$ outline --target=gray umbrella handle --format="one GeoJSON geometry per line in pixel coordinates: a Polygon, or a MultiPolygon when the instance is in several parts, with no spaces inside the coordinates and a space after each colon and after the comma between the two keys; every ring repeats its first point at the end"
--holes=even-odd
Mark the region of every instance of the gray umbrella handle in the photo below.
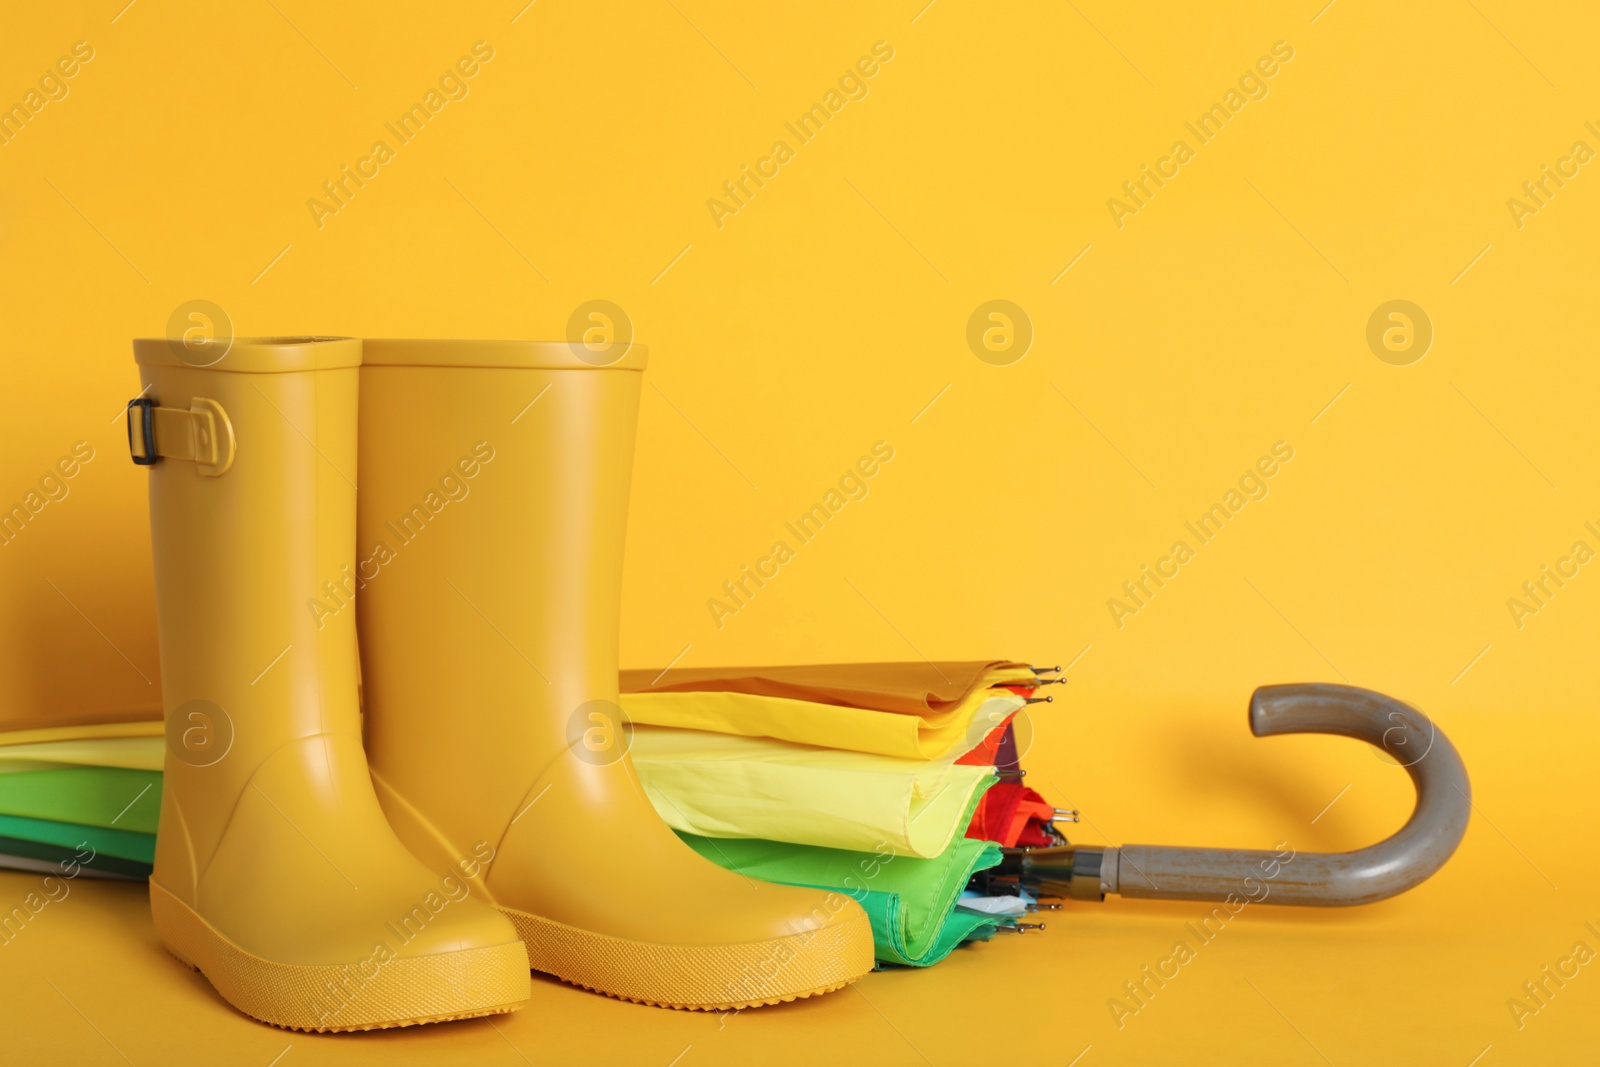
{"type": "Polygon", "coordinates": [[[1031,856],[1014,857],[1025,867],[1054,868],[1054,879],[1076,897],[1117,893],[1125,897],[1214,901],[1230,898],[1285,905],[1344,906],[1366,904],[1404,892],[1428,878],[1450,858],[1464,835],[1471,809],[1469,780],[1459,755],[1449,739],[1422,713],[1380,693],[1334,684],[1297,684],[1260,687],[1250,701],[1250,728],[1257,737],[1291,733],[1324,733],[1358,738],[1383,749],[1411,774],[1417,791],[1417,805],[1407,823],[1389,839],[1343,854],[1140,845],[1101,849],[1068,846],[1061,850],[1038,850],[1031,856]],[[1038,852],[1073,852],[1052,862],[1038,852]]]}

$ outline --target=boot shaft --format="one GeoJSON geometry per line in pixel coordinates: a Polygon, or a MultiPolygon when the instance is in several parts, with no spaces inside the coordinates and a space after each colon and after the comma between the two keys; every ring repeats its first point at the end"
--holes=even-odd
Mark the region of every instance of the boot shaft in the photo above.
{"type": "MultiPolygon", "coordinates": [[[[357,339],[239,339],[220,360],[201,366],[192,350],[156,338],[136,342],[135,350],[157,447],[164,456],[147,466],[167,751],[165,766],[166,793],[175,800],[203,789],[213,803],[184,805],[182,829],[167,833],[175,813],[164,803],[161,852],[169,855],[186,840],[186,863],[203,870],[232,811],[233,801],[268,755],[297,739],[320,734],[359,735],[358,674],[353,597],[341,590],[354,563],[357,392],[361,346],[357,339]],[[197,459],[183,457],[197,448],[207,454],[197,459]]],[[[136,452],[144,451],[145,408],[129,411],[136,452]]]]}
{"type": "MultiPolygon", "coordinates": [[[[366,741],[381,793],[392,788],[453,843],[498,839],[537,779],[595,721],[583,709],[598,710],[604,728],[617,728],[617,639],[622,558],[643,355],[637,348],[604,369],[575,357],[566,345],[500,342],[374,342],[368,342],[362,377],[360,446],[363,478],[358,520],[361,637],[368,708],[366,741]],[[428,737],[427,761],[418,761],[416,737],[428,737]]],[[[593,773],[624,774],[631,770],[602,757],[593,773]]]]}

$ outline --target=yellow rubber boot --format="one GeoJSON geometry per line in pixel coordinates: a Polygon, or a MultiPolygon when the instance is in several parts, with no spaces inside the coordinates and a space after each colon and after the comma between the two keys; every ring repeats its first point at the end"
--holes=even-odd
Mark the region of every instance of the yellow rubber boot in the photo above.
{"type": "Polygon", "coordinates": [[[479,881],[524,937],[533,969],[627,1000],[681,1008],[723,1009],[779,1002],[839,988],[872,969],[872,937],[866,914],[847,895],[757,882],[707,862],[682,843],[656,815],[632,767],[619,705],[617,643],[622,558],[643,350],[619,344],[603,368],[563,344],[475,341],[366,341],[361,393],[358,567],[368,750],[380,799],[406,846],[440,872],[469,843],[488,839],[497,853],[479,881]]]}
{"type": "Polygon", "coordinates": [[[237,340],[227,352],[154,339],[134,342],[145,390],[129,409],[130,450],[149,469],[152,536],[167,744],[161,813],[150,893],[155,926],[172,954],[203,973],[238,1010],[270,1024],[302,1030],[372,1029],[511,1011],[531,996],[526,953],[511,923],[469,891],[480,858],[467,841],[461,868],[431,870],[408,853],[389,827],[374,794],[361,742],[355,609],[339,591],[354,563],[357,395],[361,345],[357,339],[237,340]]]}

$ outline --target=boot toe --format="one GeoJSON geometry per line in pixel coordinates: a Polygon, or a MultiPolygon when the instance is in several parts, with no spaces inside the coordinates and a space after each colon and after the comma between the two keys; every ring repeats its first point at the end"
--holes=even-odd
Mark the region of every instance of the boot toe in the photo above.
{"type": "Polygon", "coordinates": [[[730,1010],[784,1002],[840,989],[871,971],[874,961],[872,928],[863,909],[846,895],[821,891],[803,891],[790,898],[802,905],[772,924],[790,931],[744,941],[644,940],[614,936],[572,926],[502,906],[526,944],[531,966],[568,982],[621,999],[679,1009],[730,1010]]]}
{"type": "Polygon", "coordinates": [[[155,924],[170,952],[186,965],[203,973],[226,1001],[255,1019],[288,1029],[323,1032],[377,1029],[505,1013],[524,1005],[531,995],[526,952],[517,940],[419,954],[401,954],[380,941],[349,962],[335,965],[285,963],[263,958],[237,946],[156,881],[150,881],[151,905],[155,924]]]}

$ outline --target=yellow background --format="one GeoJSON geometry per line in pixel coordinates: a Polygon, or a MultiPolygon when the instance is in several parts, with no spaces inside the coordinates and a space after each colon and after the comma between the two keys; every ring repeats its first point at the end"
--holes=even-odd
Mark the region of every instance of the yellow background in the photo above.
{"type": "MultiPolygon", "coordinates": [[[[0,501],[9,509],[80,439],[96,456],[0,555],[0,723],[159,706],[143,473],[128,462],[119,411],[136,387],[129,338],[159,334],[184,300],[216,301],[240,333],[559,338],[580,302],[614,300],[651,348],[627,555],[624,666],[1006,656],[1074,664],[1037,726],[1029,782],[1086,812],[1083,839],[1350,849],[1388,833],[1410,810],[1406,777],[1354,741],[1248,738],[1243,708],[1257,683],[1349,680],[1417,703],[1457,742],[1473,777],[1476,810],[1460,853],[1436,879],[1399,900],[1330,915],[1252,907],[1119,1031],[1106,1001],[1162,957],[1201,906],[1109,902],[1052,915],[1048,931],[960,952],[933,971],[874,974],[850,992],[721,1020],[620,1004],[545,981],[519,1016],[362,1036],[291,1036],[244,1020],[160,950],[138,887],[79,883],[0,953],[7,1052],[76,1063],[506,1063],[742,1064],[833,1057],[880,1063],[1588,1063],[1600,1038],[1600,974],[1587,966],[1519,1030],[1506,1003],[1600,927],[1595,832],[1600,565],[1590,563],[1519,629],[1506,602],[1600,524],[1595,296],[1600,164],[1590,163],[1519,229],[1506,203],[1600,124],[1594,17],[1580,6],[1475,2],[1204,5],[899,3],[769,6],[690,0],[338,6],[279,0],[208,5],[116,0],[9,10],[0,40],[0,103],[17,102],[80,39],[95,55],[0,153],[0,277],[6,369],[0,501]],[[895,458],[748,606],[717,628],[706,605],[880,439],[895,458]],[[469,87],[319,229],[306,205],[480,39],[495,50],[469,87]],[[1295,459],[1120,629],[1106,605],[1279,440],[1295,459]],[[1105,203],[1158,158],[1278,40],[1295,52],[1230,124],[1119,230],[1105,203]],[[1025,308],[1036,336],[1019,363],[992,367],[966,347],[967,317],[991,298],[1025,308]],[[1366,346],[1368,315],[1393,298],[1425,308],[1435,339],[1420,362],[1393,367],[1366,346]],[[784,130],[880,40],[895,54],[808,145],[784,130]],[[706,202],[782,138],[795,158],[719,229],[706,202]]],[[[3,875],[0,905],[28,893],[36,876],[3,875]]]]}

